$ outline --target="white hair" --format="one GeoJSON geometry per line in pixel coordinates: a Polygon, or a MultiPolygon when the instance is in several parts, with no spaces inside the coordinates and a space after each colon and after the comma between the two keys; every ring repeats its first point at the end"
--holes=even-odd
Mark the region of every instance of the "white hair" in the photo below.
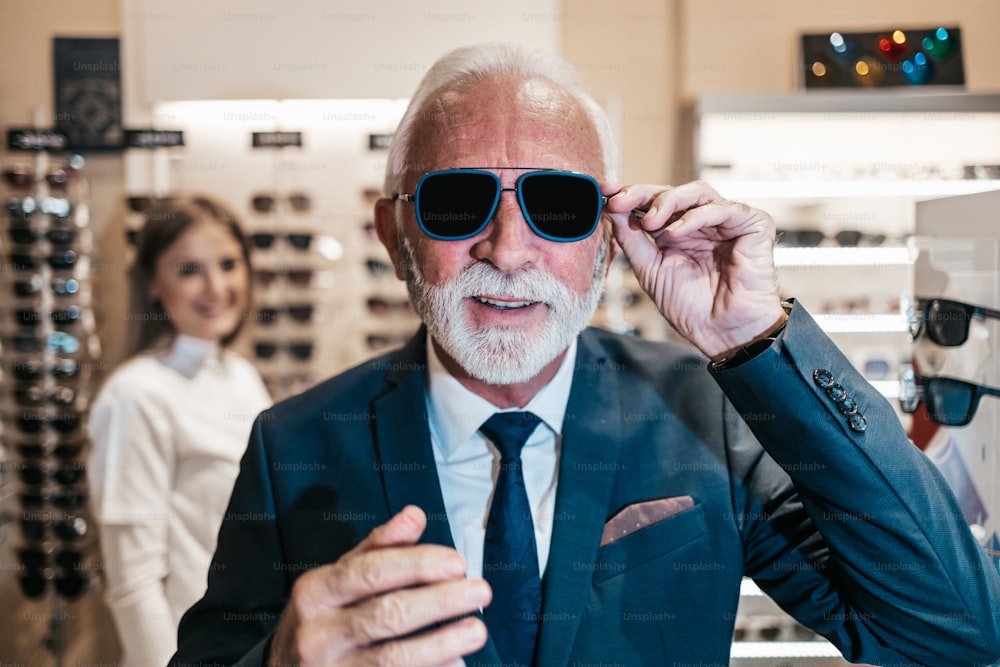
{"type": "Polygon", "coordinates": [[[411,161],[411,148],[421,114],[426,105],[444,90],[468,81],[485,80],[495,76],[512,75],[522,78],[543,78],[561,88],[579,103],[591,119],[601,145],[605,172],[604,177],[613,178],[617,162],[617,153],[608,119],[604,111],[585,89],[576,72],[568,62],[556,56],[528,50],[516,45],[489,43],[455,49],[438,59],[425,74],[417,88],[395,132],[389,148],[384,186],[387,197],[399,191],[402,186],[401,182],[411,161]]]}

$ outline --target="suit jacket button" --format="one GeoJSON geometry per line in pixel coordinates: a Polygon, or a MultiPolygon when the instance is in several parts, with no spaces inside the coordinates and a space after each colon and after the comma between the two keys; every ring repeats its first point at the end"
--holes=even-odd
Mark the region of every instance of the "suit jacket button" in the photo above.
{"type": "Polygon", "coordinates": [[[861,433],[865,431],[867,427],[867,423],[865,417],[859,412],[849,415],[848,424],[851,430],[858,433],[861,433]]]}
{"type": "Polygon", "coordinates": [[[852,415],[858,411],[858,404],[852,397],[845,397],[842,401],[838,402],[837,407],[840,412],[845,415],[852,415]]]}
{"type": "Polygon", "coordinates": [[[828,387],[827,386],[826,393],[830,398],[839,403],[846,399],[847,393],[845,388],[838,383],[834,383],[828,387]]]}
{"type": "Polygon", "coordinates": [[[832,373],[825,369],[816,369],[813,374],[814,382],[823,389],[830,387],[834,383],[834,379],[832,373]]]}

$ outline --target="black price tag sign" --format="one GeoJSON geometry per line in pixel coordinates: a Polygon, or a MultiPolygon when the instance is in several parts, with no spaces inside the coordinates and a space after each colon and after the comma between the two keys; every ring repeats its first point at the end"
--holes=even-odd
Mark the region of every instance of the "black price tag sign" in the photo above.
{"type": "Polygon", "coordinates": [[[369,134],[369,150],[375,151],[388,150],[392,138],[392,134],[369,134]]]}
{"type": "Polygon", "coordinates": [[[125,146],[129,148],[162,148],[184,146],[183,131],[177,130],[131,129],[127,129],[124,134],[125,140],[125,146]]]}
{"type": "Polygon", "coordinates": [[[300,147],[303,145],[302,136],[302,132],[276,131],[272,132],[252,132],[252,148],[269,148],[300,147]]]}
{"type": "Polygon", "coordinates": [[[56,152],[68,150],[68,136],[63,132],[52,130],[42,130],[22,128],[7,128],[7,150],[32,151],[52,151],[56,152]]]}

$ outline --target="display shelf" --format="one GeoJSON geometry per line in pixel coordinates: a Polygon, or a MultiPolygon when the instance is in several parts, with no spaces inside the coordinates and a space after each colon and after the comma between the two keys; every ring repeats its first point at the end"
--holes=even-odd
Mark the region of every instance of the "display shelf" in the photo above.
{"type": "Polygon", "coordinates": [[[908,324],[905,317],[901,314],[855,313],[844,313],[842,314],[816,314],[812,316],[819,326],[828,333],[908,333],[908,324]]]}
{"type": "Polygon", "coordinates": [[[920,199],[971,194],[1000,189],[1000,180],[990,179],[905,179],[813,180],[807,179],[793,180],[748,179],[732,180],[713,175],[711,170],[706,170],[701,177],[726,198],[740,200],[771,199],[810,199],[880,197],[903,197],[920,199]]]}

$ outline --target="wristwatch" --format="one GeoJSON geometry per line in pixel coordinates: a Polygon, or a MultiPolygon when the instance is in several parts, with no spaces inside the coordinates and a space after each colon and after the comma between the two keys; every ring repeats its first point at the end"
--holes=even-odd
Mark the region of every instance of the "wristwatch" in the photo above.
{"type": "MultiPolygon", "coordinates": [[[[788,321],[787,317],[776,329],[763,338],[758,339],[742,347],[730,357],[724,358],[716,362],[709,362],[708,367],[710,371],[719,371],[732,369],[750,360],[770,347],[780,336],[787,326],[788,321]]],[[[783,301],[781,306],[789,316],[793,305],[792,301],[783,301]]]]}

